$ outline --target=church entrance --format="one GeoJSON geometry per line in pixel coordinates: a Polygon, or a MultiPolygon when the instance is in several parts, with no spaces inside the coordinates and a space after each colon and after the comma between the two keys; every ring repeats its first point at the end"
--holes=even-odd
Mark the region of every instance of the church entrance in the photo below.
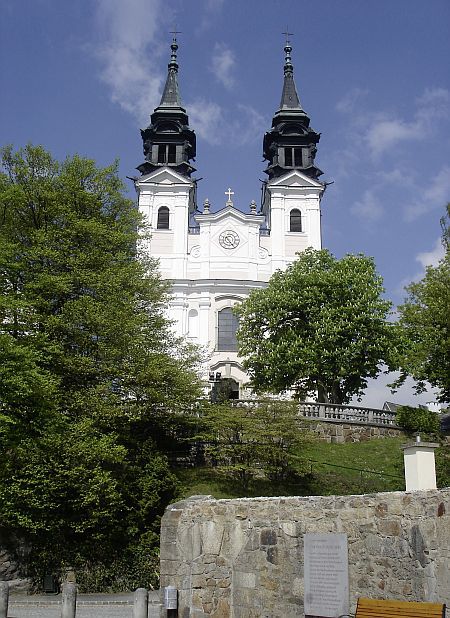
{"type": "Polygon", "coordinates": [[[232,378],[220,378],[214,382],[211,391],[211,402],[216,403],[224,402],[228,400],[235,400],[239,399],[239,385],[237,381],[232,378]]]}

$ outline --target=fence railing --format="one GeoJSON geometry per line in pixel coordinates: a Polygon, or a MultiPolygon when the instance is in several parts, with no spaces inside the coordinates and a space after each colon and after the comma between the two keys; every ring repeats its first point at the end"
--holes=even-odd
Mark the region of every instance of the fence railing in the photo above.
{"type": "Polygon", "coordinates": [[[321,419],[360,422],[370,424],[391,425],[396,426],[396,413],[394,412],[366,407],[336,404],[322,403],[307,403],[303,402],[299,404],[300,413],[305,417],[308,417],[321,419]]]}
{"type": "MultiPolygon", "coordinates": [[[[319,420],[361,423],[397,427],[396,420],[396,413],[390,411],[366,407],[341,404],[335,404],[319,402],[298,402],[299,415],[308,418],[315,418],[319,420]]],[[[240,407],[256,407],[263,403],[267,406],[268,400],[249,400],[230,400],[230,404],[240,407]]],[[[286,405],[292,405],[292,402],[286,401],[286,405]]],[[[279,405],[281,400],[273,400],[279,405]]]]}

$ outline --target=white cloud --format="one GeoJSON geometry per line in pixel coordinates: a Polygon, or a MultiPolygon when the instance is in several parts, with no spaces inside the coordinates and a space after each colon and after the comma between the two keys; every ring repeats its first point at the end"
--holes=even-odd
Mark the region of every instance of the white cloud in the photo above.
{"type": "Polygon", "coordinates": [[[235,120],[231,127],[231,132],[232,140],[238,145],[243,145],[259,139],[266,129],[268,122],[263,115],[250,105],[237,104],[237,113],[232,114],[240,120],[235,120]]]}
{"type": "Polygon", "coordinates": [[[407,221],[412,221],[424,214],[444,206],[450,199],[450,166],[447,165],[442,167],[440,171],[435,176],[419,193],[418,197],[410,204],[405,207],[405,216],[407,221]]]}
{"type": "Polygon", "coordinates": [[[196,134],[212,145],[220,143],[222,138],[223,124],[223,111],[220,105],[214,102],[203,99],[199,99],[190,102],[186,105],[189,116],[190,126],[194,128],[196,134]]]}
{"type": "Polygon", "coordinates": [[[218,81],[223,84],[226,88],[231,89],[234,84],[234,78],[232,74],[236,64],[234,54],[231,49],[222,43],[216,43],[213,51],[210,69],[218,81]]]}
{"type": "Polygon", "coordinates": [[[370,223],[377,221],[383,216],[384,209],[375,195],[373,190],[369,189],[364,191],[363,197],[359,201],[355,202],[351,208],[352,213],[370,223]]]}
{"type": "Polygon", "coordinates": [[[227,140],[239,145],[243,145],[259,138],[267,124],[266,119],[253,107],[239,103],[233,108],[225,110],[217,103],[203,99],[197,99],[186,104],[189,116],[190,124],[201,138],[213,146],[223,143],[227,140]]]}
{"type": "Polygon", "coordinates": [[[430,251],[426,252],[419,253],[416,257],[416,261],[420,263],[424,269],[429,266],[436,266],[439,262],[444,257],[445,253],[441,238],[439,237],[436,241],[434,247],[430,251]]]}
{"type": "Polygon", "coordinates": [[[450,116],[450,92],[443,88],[425,89],[424,94],[417,98],[413,119],[409,121],[403,119],[390,117],[385,114],[372,114],[367,116],[367,124],[371,125],[367,128],[365,139],[373,156],[377,157],[382,153],[403,142],[414,140],[422,140],[435,130],[439,120],[450,116]]]}
{"type": "Polygon", "coordinates": [[[440,260],[444,258],[445,252],[442,242],[442,240],[439,236],[431,250],[418,253],[415,257],[416,262],[420,263],[421,267],[412,277],[402,279],[397,288],[396,291],[398,295],[404,298],[405,296],[405,289],[413,282],[417,282],[423,279],[427,266],[437,266],[440,260]]]}
{"type": "Polygon", "coordinates": [[[413,139],[418,139],[420,136],[416,123],[408,123],[401,120],[391,119],[393,120],[378,118],[368,130],[366,134],[366,140],[372,154],[376,157],[401,141],[413,139]]]}
{"type": "Polygon", "coordinates": [[[437,88],[427,88],[424,93],[424,94],[417,98],[417,103],[418,107],[417,116],[423,118],[425,123],[430,119],[450,117],[450,93],[448,89],[435,87],[437,88]]]}
{"type": "Polygon", "coordinates": [[[450,166],[444,166],[438,173],[433,180],[430,186],[426,189],[424,197],[435,203],[437,202],[442,205],[450,199],[450,166]]]}
{"type": "Polygon", "coordinates": [[[199,27],[196,34],[201,34],[210,27],[220,12],[224,4],[225,0],[204,0],[204,4],[202,12],[202,19],[199,27]]]}
{"type": "MultiPolygon", "coordinates": [[[[102,64],[101,78],[110,87],[112,100],[136,118],[142,125],[147,124],[150,113],[158,103],[164,76],[151,62],[151,58],[158,54],[156,39],[162,21],[162,0],[129,0],[125,3],[121,0],[97,0],[97,10],[96,19],[98,30],[98,44],[93,51],[102,64]]],[[[167,11],[164,7],[164,18],[167,19],[167,11]]]]}
{"type": "Polygon", "coordinates": [[[405,168],[398,167],[387,170],[382,170],[377,174],[381,182],[403,187],[410,187],[414,185],[415,181],[414,177],[409,167],[405,168]]]}
{"type": "Polygon", "coordinates": [[[363,89],[358,87],[354,87],[343,97],[338,101],[335,107],[337,111],[347,114],[353,112],[355,108],[358,101],[368,95],[369,91],[368,89],[363,89]]]}

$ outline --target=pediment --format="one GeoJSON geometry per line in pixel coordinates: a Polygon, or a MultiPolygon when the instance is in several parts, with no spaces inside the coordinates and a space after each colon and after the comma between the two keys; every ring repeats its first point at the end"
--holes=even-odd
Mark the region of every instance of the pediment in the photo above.
{"type": "Polygon", "coordinates": [[[195,218],[199,223],[204,222],[217,223],[236,222],[236,224],[243,224],[247,225],[250,223],[254,223],[261,225],[264,221],[264,216],[251,214],[246,214],[233,207],[227,206],[215,213],[209,214],[200,214],[195,216],[195,218]]]}
{"type": "Polygon", "coordinates": [[[175,184],[192,185],[192,180],[189,179],[168,167],[167,166],[140,177],[136,182],[137,187],[147,184],[172,185],[175,184]]]}
{"type": "Polygon", "coordinates": [[[268,187],[284,186],[297,187],[312,187],[320,189],[324,187],[323,183],[308,176],[302,173],[298,170],[293,170],[273,180],[268,183],[268,187]]]}

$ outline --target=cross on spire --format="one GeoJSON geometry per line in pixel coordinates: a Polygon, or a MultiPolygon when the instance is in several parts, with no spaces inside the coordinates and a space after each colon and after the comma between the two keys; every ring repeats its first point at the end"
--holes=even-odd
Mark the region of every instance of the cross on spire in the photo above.
{"type": "Polygon", "coordinates": [[[225,195],[229,196],[228,197],[227,204],[233,204],[231,197],[234,193],[235,192],[231,191],[231,188],[228,188],[228,191],[225,191],[225,195]]]}
{"type": "Polygon", "coordinates": [[[177,28],[175,24],[174,31],[170,31],[170,34],[172,34],[174,39],[176,40],[177,34],[183,33],[181,31],[177,31],[177,28]]]}
{"type": "Polygon", "coordinates": [[[289,37],[294,35],[292,34],[294,33],[290,33],[288,28],[286,28],[286,32],[281,33],[286,36],[286,45],[290,44],[290,42],[289,37]]]}

